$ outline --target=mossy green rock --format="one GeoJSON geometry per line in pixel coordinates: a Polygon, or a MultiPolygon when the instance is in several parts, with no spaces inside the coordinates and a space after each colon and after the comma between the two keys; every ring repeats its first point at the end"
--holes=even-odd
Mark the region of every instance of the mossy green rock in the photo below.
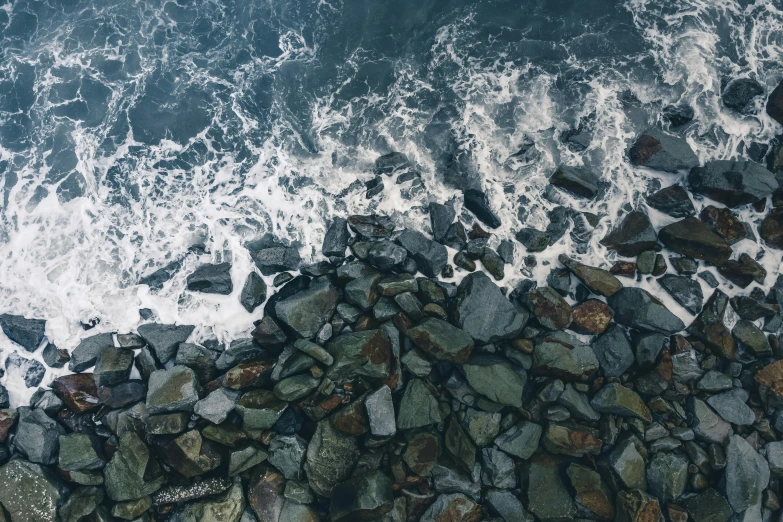
{"type": "Polygon", "coordinates": [[[136,433],[130,432],[123,435],[120,439],[118,448],[104,470],[105,486],[107,494],[111,499],[119,502],[138,499],[156,492],[165,483],[165,478],[155,458],[151,455],[149,450],[136,433]]]}

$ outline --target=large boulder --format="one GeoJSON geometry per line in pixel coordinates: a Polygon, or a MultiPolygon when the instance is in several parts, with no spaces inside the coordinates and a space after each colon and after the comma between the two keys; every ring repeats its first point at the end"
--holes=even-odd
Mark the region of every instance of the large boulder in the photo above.
{"type": "Polygon", "coordinates": [[[27,407],[18,408],[19,416],[17,429],[13,447],[32,462],[45,465],[54,464],[57,460],[57,454],[59,447],[59,437],[66,434],[64,428],[54,420],[46,415],[42,409],[31,409],[27,407]]]}
{"type": "Polygon", "coordinates": [[[672,172],[691,168],[699,164],[698,158],[684,138],[667,133],[652,126],[640,134],[629,150],[628,154],[632,164],[638,166],[642,166],[657,170],[672,172]]]}
{"type": "Polygon", "coordinates": [[[458,288],[458,293],[453,305],[452,312],[456,324],[473,338],[478,344],[485,344],[513,338],[519,335],[527,323],[528,313],[523,309],[517,307],[504,296],[497,285],[493,283],[484,272],[476,272],[465,277],[458,288]]]}
{"type": "Polygon", "coordinates": [[[336,309],[340,293],[327,278],[319,278],[312,281],[308,289],[297,293],[276,303],[274,308],[277,318],[301,337],[308,339],[314,338],[320,330],[329,320],[336,309]]]}
{"type": "Polygon", "coordinates": [[[702,259],[717,266],[721,266],[728,260],[732,253],[731,247],[725,239],[716,233],[696,217],[689,217],[666,226],[659,231],[659,240],[669,249],[684,256],[696,259],[702,259]]]}
{"type": "Polygon", "coordinates": [[[644,331],[651,332],[657,332],[668,335],[681,331],[685,327],[684,323],[663,305],[660,301],[643,289],[627,287],[622,289],[608,298],[608,304],[615,312],[614,318],[617,323],[644,331]]]}
{"type": "Polygon", "coordinates": [[[757,81],[751,78],[739,78],[731,81],[727,84],[721,95],[724,106],[744,114],[750,112],[753,108],[755,98],[763,95],[765,91],[763,86],[757,81]]]}
{"type": "Polygon", "coordinates": [[[8,338],[14,342],[20,345],[28,351],[33,352],[39,347],[45,336],[45,329],[46,321],[38,319],[29,319],[19,315],[4,314],[0,314],[0,327],[8,338]]]}
{"type": "Polygon", "coordinates": [[[702,166],[693,168],[689,173],[688,180],[692,191],[710,198],[732,208],[742,205],[753,203],[766,197],[778,188],[778,183],[773,173],[760,164],[751,161],[741,160],[713,160],[702,166]]]}
{"type": "Polygon", "coordinates": [[[624,217],[623,221],[619,224],[617,228],[601,240],[600,243],[609,249],[615,251],[622,256],[631,257],[637,256],[643,252],[651,250],[655,248],[657,244],[657,236],[648,216],[644,213],[639,211],[633,211],[624,217]]]}
{"type": "Polygon", "coordinates": [[[288,271],[294,271],[299,269],[302,263],[298,248],[295,246],[289,246],[278,240],[270,234],[265,234],[264,236],[256,240],[250,242],[246,245],[255,264],[263,275],[272,275],[279,272],[288,271]]]}

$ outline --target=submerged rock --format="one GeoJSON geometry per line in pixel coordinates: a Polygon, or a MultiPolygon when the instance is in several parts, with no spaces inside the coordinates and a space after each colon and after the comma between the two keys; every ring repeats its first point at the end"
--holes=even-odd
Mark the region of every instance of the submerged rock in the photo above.
{"type": "Polygon", "coordinates": [[[483,223],[490,228],[494,229],[499,227],[502,224],[500,219],[491,207],[487,194],[481,190],[469,189],[464,191],[464,207],[471,212],[483,223]]]}
{"type": "Polygon", "coordinates": [[[722,92],[721,97],[724,105],[729,108],[741,113],[747,113],[753,108],[753,99],[762,95],[765,91],[762,85],[757,81],[751,78],[739,78],[730,82],[722,92]]]}
{"type": "Polygon", "coordinates": [[[578,197],[588,199],[595,199],[598,194],[600,179],[592,172],[584,168],[561,165],[557,169],[552,175],[549,180],[552,185],[562,189],[578,197]]]}

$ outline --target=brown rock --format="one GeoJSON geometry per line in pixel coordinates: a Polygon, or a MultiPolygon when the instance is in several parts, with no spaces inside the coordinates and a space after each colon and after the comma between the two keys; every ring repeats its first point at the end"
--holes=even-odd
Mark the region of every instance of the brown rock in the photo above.
{"type": "Polygon", "coordinates": [[[101,402],[98,396],[97,390],[92,373],[81,373],[68,375],[57,378],[52,382],[51,386],[55,393],[65,404],[69,409],[76,413],[82,413],[94,410],[100,406],[101,402]]]}
{"type": "Polygon", "coordinates": [[[577,333],[597,335],[605,331],[613,316],[613,312],[607,304],[597,299],[590,299],[572,308],[572,322],[569,328],[577,333]]]}
{"type": "Polygon", "coordinates": [[[755,379],[758,383],[766,387],[779,398],[783,399],[783,360],[778,360],[764,367],[755,373],[755,379]]]}
{"type": "Polygon", "coordinates": [[[259,466],[251,477],[247,492],[247,499],[255,514],[259,522],[279,522],[284,502],[283,492],[285,487],[285,479],[281,474],[266,466],[259,466]]]}
{"type": "Polygon", "coordinates": [[[725,239],[730,244],[734,244],[747,236],[747,231],[743,223],[727,208],[720,208],[710,205],[703,209],[698,217],[713,230],[725,239]]]}
{"type": "Polygon", "coordinates": [[[403,455],[403,459],[413,472],[421,476],[427,476],[436,464],[441,452],[440,438],[436,435],[428,432],[420,432],[413,437],[408,444],[403,455]]]}
{"type": "Polygon", "coordinates": [[[17,410],[12,410],[6,409],[4,410],[0,410],[0,443],[3,443],[7,440],[9,431],[14,425],[18,417],[18,413],[17,410]]]}
{"type": "Polygon", "coordinates": [[[243,362],[227,371],[223,378],[223,385],[231,389],[240,390],[255,388],[268,385],[271,381],[270,377],[276,363],[276,359],[257,359],[243,362]]]}
{"type": "Polygon", "coordinates": [[[704,306],[700,313],[687,329],[688,333],[704,343],[708,347],[722,357],[729,359],[734,359],[737,348],[736,343],[730,331],[724,323],[724,315],[729,301],[728,296],[719,290],[715,290],[704,306]]]}
{"type": "Polygon", "coordinates": [[[333,415],[332,420],[334,427],[345,434],[357,437],[369,432],[369,420],[367,414],[365,403],[365,397],[363,396],[355,400],[351,403],[338,411],[333,415]]]}
{"type": "Polygon", "coordinates": [[[762,222],[760,228],[760,236],[770,247],[783,250],[783,207],[779,207],[772,209],[762,222]]]}
{"type": "Polygon", "coordinates": [[[596,455],[600,453],[602,445],[599,432],[596,430],[585,426],[573,424],[558,424],[550,423],[547,427],[543,437],[543,447],[552,453],[577,457],[581,457],[588,454],[592,455],[596,455]]]}
{"type": "MultiPolygon", "coordinates": [[[[584,284],[595,294],[608,297],[620,290],[623,286],[621,282],[611,273],[603,269],[588,266],[571,259],[562,253],[557,259],[566,267],[584,284]]],[[[633,270],[635,273],[635,264],[633,270]]]]}
{"type": "Polygon", "coordinates": [[[618,493],[616,502],[617,506],[617,522],[663,522],[664,520],[658,500],[654,497],[638,489],[628,490],[618,493]]]}
{"type": "Polygon", "coordinates": [[[610,268],[610,272],[612,275],[634,279],[636,274],[637,267],[635,262],[618,261],[610,268]]]}

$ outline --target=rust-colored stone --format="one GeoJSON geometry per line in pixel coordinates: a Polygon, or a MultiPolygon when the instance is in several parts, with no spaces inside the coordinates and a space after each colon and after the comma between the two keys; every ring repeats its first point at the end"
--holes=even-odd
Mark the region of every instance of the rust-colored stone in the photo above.
{"type": "Polygon", "coordinates": [[[578,333],[596,335],[604,332],[608,326],[613,316],[613,312],[607,304],[597,299],[590,299],[572,308],[572,321],[570,329],[578,333]]]}
{"type": "Polygon", "coordinates": [[[612,275],[634,279],[636,272],[636,263],[634,262],[618,261],[610,268],[610,272],[612,275]]]}
{"type": "Polygon", "coordinates": [[[69,409],[76,413],[83,413],[97,409],[101,405],[92,373],[81,373],[68,375],[57,378],[52,382],[51,386],[56,395],[62,400],[69,409]]]}
{"type": "Polygon", "coordinates": [[[755,375],[755,380],[760,384],[766,387],[778,397],[783,398],[783,360],[778,360],[760,369],[755,375]]]}
{"type": "Polygon", "coordinates": [[[257,360],[245,361],[230,369],[223,378],[223,385],[229,388],[237,390],[243,390],[253,388],[258,388],[267,385],[271,382],[271,373],[277,361],[274,359],[255,359],[257,360]]]}
{"type": "Polygon", "coordinates": [[[0,444],[6,441],[8,437],[8,434],[18,418],[18,414],[16,410],[10,410],[6,409],[4,410],[0,410],[0,444]]]}

